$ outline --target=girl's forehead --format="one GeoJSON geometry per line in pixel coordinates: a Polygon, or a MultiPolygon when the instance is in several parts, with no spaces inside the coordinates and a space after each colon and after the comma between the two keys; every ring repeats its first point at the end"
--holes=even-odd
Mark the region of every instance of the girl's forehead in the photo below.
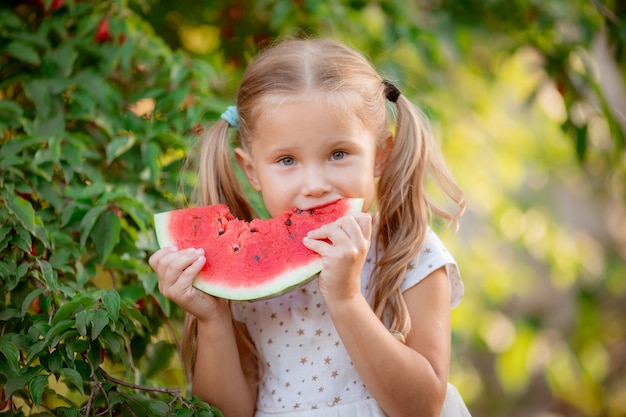
{"type": "Polygon", "coordinates": [[[293,116],[298,114],[304,118],[312,116],[311,111],[314,110],[316,115],[325,115],[329,117],[334,117],[344,121],[347,125],[359,121],[359,111],[357,103],[354,97],[350,98],[345,94],[339,94],[335,92],[328,92],[316,90],[306,90],[299,93],[293,94],[279,94],[268,96],[258,102],[254,117],[250,119],[254,123],[272,120],[279,123],[287,113],[293,116]]]}
{"type": "Polygon", "coordinates": [[[334,143],[361,143],[365,145],[375,140],[375,134],[364,127],[355,113],[338,111],[335,106],[330,106],[324,101],[302,99],[304,100],[292,100],[265,107],[262,113],[255,119],[253,136],[249,139],[249,144],[252,148],[263,149],[297,147],[303,149],[309,149],[334,143]]]}

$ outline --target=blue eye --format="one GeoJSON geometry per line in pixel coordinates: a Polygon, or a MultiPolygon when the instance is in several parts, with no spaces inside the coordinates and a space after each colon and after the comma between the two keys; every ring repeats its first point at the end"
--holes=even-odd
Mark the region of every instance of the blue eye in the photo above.
{"type": "Polygon", "coordinates": [[[340,160],[344,158],[345,158],[347,153],[344,151],[334,151],[331,155],[330,159],[333,160],[340,160]]]}
{"type": "Polygon", "coordinates": [[[293,166],[295,163],[295,159],[291,157],[283,157],[278,161],[281,165],[286,166],[293,166]]]}

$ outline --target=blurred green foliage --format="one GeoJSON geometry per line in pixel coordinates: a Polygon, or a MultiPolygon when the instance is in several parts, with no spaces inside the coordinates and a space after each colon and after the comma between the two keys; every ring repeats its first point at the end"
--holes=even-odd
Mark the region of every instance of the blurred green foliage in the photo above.
{"type": "Polygon", "coordinates": [[[365,52],[385,76],[392,79],[429,114],[451,167],[467,195],[469,209],[457,234],[442,234],[461,266],[467,295],[453,314],[453,358],[451,376],[475,416],[626,416],[626,157],[624,143],[626,128],[626,5],[619,1],[582,0],[514,1],[434,0],[425,2],[345,0],[194,0],[80,1],[9,1],[0,10],[0,201],[1,291],[6,295],[0,303],[0,383],[12,396],[10,403],[0,404],[8,414],[20,407],[27,415],[32,405],[56,408],[55,415],[110,409],[129,414],[123,403],[153,414],[208,412],[209,408],[174,394],[141,390],[149,386],[185,388],[176,347],[181,312],[161,297],[145,260],[156,247],[151,229],[151,213],[180,205],[177,176],[182,156],[202,123],[213,120],[232,101],[243,69],[255,52],[286,36],[328,36],[365,52]],[[109,33],[98,42],[101,20],[109,21],[109,33]],[[161,395],[150,410],[152,395],[161,395]],[[102,364],[98,352],[107,351],[102,364]]]}

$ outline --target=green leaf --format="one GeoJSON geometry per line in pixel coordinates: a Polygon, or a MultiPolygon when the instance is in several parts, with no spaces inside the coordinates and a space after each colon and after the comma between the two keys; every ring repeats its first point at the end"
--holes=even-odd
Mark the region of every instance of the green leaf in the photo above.
{"type": "Polygon", "coordinates": [[[114,138],[107,146],[106,151],[107,161],[107,165],[110,165],[113,160],[132,148],[135,142],[135,136],[131,134],[128,135],[114,138]]]}
{"type": "Polygon", "coordinates": [[[37,123],[37,135],[44,137],[55,137],[62,136],[65,132],[65,113],[60,102],[55,100],[53,107],[56,109],[51,113],[38,115],[36,119],[37,123]]]}
{"type": "Polygon", "coordinates": [[[106,307],[109,316],[111,320],[115,321],[119,318],[120,306],[120,296],[118,292],[114,289],[104,290],[102,297],[103,302],[106,307]]]}
{"type": "Polygon", "coordinates": [[[163,341],[159,341],[155,346],[149,362],[147,371],[146,372],[146,376],[150,377],[154,375],[164,368],[169,365],[170,361],[175,350],[174,346],[170,343],[163,341]]]}
{"type": "Polygon", "coordinates": [[[63,364],[63,356],[59,350],[55,349],[50,355],[48,359],[48,367],[51,372],[56,372],[58,371],[62,368],[63,364]]]}
{"type": "Polygon", "coordinates": [[[23,136],[18,139],[14,139],[2,144],[0,148],[0,158],[5,158],[9,156],[13,156],[19,154],[23,150],[37,144],[38,146],[41,142],[41,139],[37,137],[23,137],[23,136]]]}
{"type": "Polygon", "coordinates": [[[47,116],[50,112],[51,108],[51,94],[49,86],[46,80],[38,79],[34,79],[24,83],[24,89],[26,94],[35,104],[38,116],[41,117],[47,116]]]}
{"type": "Polygon", "coordinates": [[[133,307],[128,306],[126,303],[122,303],[121,310],[123,315],[128,317],[138,322],[145,327],[148,328],[150,327],[148,320],[143,314],[133,307]]]}
{"type": "Polygon", "coordinates": [[[36,223],[35,222],[35,212],[30,202],[19,196],[9,193],[6,202],[6,208],[11,212],[24,228],[28,230],[31,234],[35,234],[36,223]]]}
{"type": "Polygon", "coordinates": [[[8,10],[0,10],[0,27],[10,28],[15,29],[21,29],[24,25],[17,15],[8,10]]]}
{"type": "Polygon", "coordinates": [[[46,340],[40,340],[30,345],[27,351],[27,355],[26,360],[30,364],[34,359],[38,357],[47,349],[48,345],[48,341],[46,340]]]}
{"type": "Polygon", "coordinates": [[[59,322],[68,318],[72,313],[76,313],[92,306],[95,302],[91,296],[86,295],[82,295],[69,302],[64,303],[54,315],[52,322],[52,326],[59,322]]]}
{"type": "Polygon", "coordinates": [[[85,310],[79,311],[81,312],[76,313],[75,319],[76,327],[78,331],[81,336],[86,336],[87,334],[87,313],[85,310]]]}
{"type": "Polygon", "coordinates": [[[72,383],[76,388],[78,388],[82,395],[84,395],[83,383],[83,379],[79,372],[73,369],[67,368],[61,368],[60,373],[67,381],[72,383]]]}
{"type": "Polygon", "coordinates": [[[23,109],[18,104],[13,101],[2,99],[0,99],[0,131],[19,126],[19,118],[21,118],[23,114],[23,109]]]}
{"type": "Polygon", "coordinates": [[[74,327],[75,320],[67,319],[66,320],[60,321],[55,323],[46,334],[45,341],[50,342],[54,339],[59,335],[74,327]]]}
{"type": "Polygon", "coordinates": [[[100,261],[104,263],[111,253],[113,249],[120,241],[121,224],[120,220],[115,213],[107,209],[105,212],[101,214],[97,221],[92,233],[92,239],[94,242],[96,250],[99,256],[100,261]]]}
{"type": "Polygon", "coordinates": [[[48,261],[38,259],[37,261],[41,270],[43,279],[47,286],[51,289],[58,289],[58,280],[56,274],[51,265],[48,261]]]}
{"type": "Polygon", "coordinates": [[[6,390],[5,394],[7,398],[12,396],[16,391],[23,389],[37,376],[38,376],[43,369],[43,367],[39,365],[31,367],[21,368],[21,374],[12,375],[8,379],[6,383],[5,390],[6,390]]]}
{"type": "MultiPolygon", "coordinates": [[[[8,321],[12,319],[21,317],[20,312],[20,311],[14,308],[6,308],[5,310],[1,311],[0,312],[0,322],[4,321],[8,321]]],[[[2,352],[2,349],[0,349],[0,352],[2,352]]]]}
{"type": "Polygon", "coordinates": [[[74,63],[78,55],[76,51],[71,43],[66,41],[61,44],[56,50],[50,52],[45,58],[51,62],[59,69],[58,76],[63,77],[68,77],[71,75],[74,63]]]}
{"type": "Polygon", "coordinates": [[[19,41],[12,41],[4,48],[4,52],[12,56],[21,61],[37,66],[41,63],[39,55],[35,49],[30,45],[26,43],[19,41]]]}
{"type": "Polygon", "coordinates": [[[19,352],[13,340],[14,333],[8,333],[0,336],[0,351],[2,355],[4,355],[6,362],[9,366],[13,372],[18,372],[19,365],[18,364],[19,352]]]}
{"type": "Polygon", "coordinates": [[[151,411],[152,415],[159,416],[165,416],[169,414],[170,409],[167,403],[166,403],[162,401],[152,401],[149,405],[149,410],[151,411]]]}
{"type": "Polygon", "coordinates": [[[92,330],[91,339],[94,340],[99,336],[103,328],[107,326],[109,322],[109,318],[107,312],[103,310],[97,310],[93,316],[94,317],[90,317],[90,321],[92,325],[92,330]]]}
{"type": "Polygon", "coordinates": [[[110,352],[115,355],[120,355],[122,346],[124,342],[122,339],[122,337],[115,333],[114,334],[108,326],[102,329],[100,336],[104,346],[107,347],[110,352]]]}
{"type": "Polygon", "coordinates": [[[0,228],[0,241],[4,240],[4,239],[9,233],[12,229],[12,227],[7,225],[1,225],[0,228]]]}
{"type": "Polygon", "coordinates": [[[81,248],[85,248],[86,243],[97,220],[101,213],[108,208],[105,206],[97,206],[92,208],[86,213],[81,222],[80,227],[80,234],[81,232],[80,242],[81,248]]]}
{"type": "Polygon", "coordinates": [[[194,411],[190,408],[185,407],[183,408],[179,408],[176,412],[176,417],[191,417],[194,415],[194,411]]]}
{"type": "Polygon", "coordinates": [[[36,407],[39,407],[41,404],[44,388],[48,386],[48,375],[39,375],[30,382],[29,386],[30,392],[33,402],[36,407]]]}

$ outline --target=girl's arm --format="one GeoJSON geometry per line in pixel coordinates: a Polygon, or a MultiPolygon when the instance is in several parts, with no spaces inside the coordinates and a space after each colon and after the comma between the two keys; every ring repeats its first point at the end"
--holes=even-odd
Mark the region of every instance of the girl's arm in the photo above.
{"type": "Polygon", "coordinates": [[[421,282],[404,293],[412,321],[412,329],[407,338],[406,345],[397,340],[384,326],[376,316],[362,295],[358,294],[349,299],[335,300],[327,299],[328,307],[338,332],[357,370],[377,402],[390,417],[401,416],[439,416],[445,398],[448,376],[450,349],[450,320],[449,316],[450,302],[447,276],[443,268],[432,273],[421,282]]]}
{"type": "Polygon", "coordinates": [[[250,349],[245,348],[243,343],[238,343],[231,315],[229,304],[226,300],[213,297],[193,287],[192,282],[206,261],[201,250],[187,249],[179,251],[175,248],[162,248],[150,257],[149,263],[158,275],[159,289],[163,295],[197,318],[197,334],[196,357],[192,382],[192,392],[210,404],[218,408],[227,416],[253,416],[255,411],[256,391],[254,382],[245,377],[244,370],[256,366],[250,349]]]}
{"type": "Polygon", "coordinates": [[[256,401],[256,381],[252,378],[257,375],[254,371],[246,374],[243,369],[256,369],[256,362],[250,350],[245,347],[243,343],[238,343],[235,334],[234,324],[228,307],[222,318],[203,322],[198,321],[198,326],[196,358],[192,383],[192,394],[197,395],[205,401],[221,410],[225,416],[254,416],[256,401]]]}
{"type": "Polygon", "coordinates": [[[367,252],[371,230],[371,217],[360,213],[345,217],[329,226],[325,226],[309,234],[309,239],[305,239],[305,245],[321,254],[324,261],[324,268],[319,278],[320,289],[340,337],[361,377],[380,406],[390,417],[403,416],[439,416],[446,395],[450,350],[450,300],[448,279],[443,268],[433,272],[421,282],[404,293],[412,323],[412,329],[405,344],[398,341],[380,321],[361,292],[360,283],[360,274],[367,252]]]}

